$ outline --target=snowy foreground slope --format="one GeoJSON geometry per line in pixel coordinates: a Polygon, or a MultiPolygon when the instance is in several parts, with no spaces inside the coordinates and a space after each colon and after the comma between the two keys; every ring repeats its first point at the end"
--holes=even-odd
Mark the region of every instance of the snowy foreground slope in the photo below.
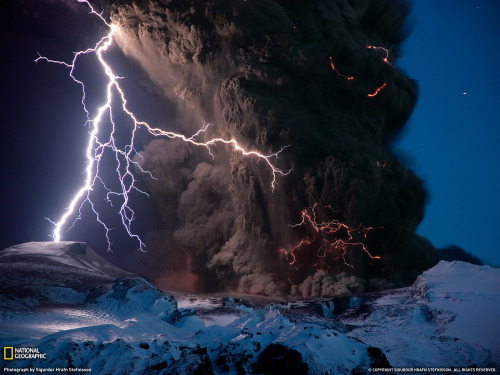
{"type": "Polygon", "coordinates": [[[367,299],[354,309],[347,311],[341,315],[342,322],[348,327],[350,336],[356,337],[370,345],[375,345],[383,351],[393,367],[423,367],[462,366],[495,367],[500,371],[500,270],[486,266],[479,266],[457,261],[451,262],[441,261],[438,265],[420,275],[411,287],[387,292],[383,295],[367,299]]]}
{"type": "Polygon", "coordinates": [[[500,357],[500,270],[457,262],[442,262],[419,277],[412,287],[371,295],[309,299],[282,302],[250,297],[243,299],[223,296],[170,295],[158,289],[142,278],[125,272],[113,266],[83,244],[74,242],[38,243],[33,242],[16,246],[0,251],[0,347],[37,348],[47,359],[0,359],[2,373],[16,369],[64,369],[74,368],[100,374],[247,374],[364,374],[375,368],[404,367],[499,367],[500,357]]]}

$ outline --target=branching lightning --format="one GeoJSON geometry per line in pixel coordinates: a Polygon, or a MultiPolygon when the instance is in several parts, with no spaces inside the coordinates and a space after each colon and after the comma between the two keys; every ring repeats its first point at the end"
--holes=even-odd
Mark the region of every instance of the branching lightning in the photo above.
{"type": "Polygon", "coordinates": [[[82,89],[82,104],[87,117],[87,123],[90,128],[86,150],[86,166],[84,183],[71,199],[69,206],[59,220],[51,221],[55,226],[52,236],[55,242],[61,241],[61,233],[73,216],[74,220],[69,229],[81,218],[83,206],[88,203],[105,231],[108,244],[108,251],[111,247],[110,229],[105,223],[91,198],[91,192],[100,184],[106,191],[106,201],[112,205],[111,198],[121,198],[121,204],[119,214],[123,225],[129,236],[138,241],[139,247],[142,251],[145,245],[141,238],[132,230],[132,224],[135,219],[135,214],[130,205],[130,193],[134,191],[148,195],[137,187],[133,171],[134,166],[154,179],[150,172],[143,170],[139,164],[133,159],[137,152],[134,146],[136,134],[141,127],[155,137],[166,137],[172,139],[179,139],[192,145],[205,147],[213,158],[212,147],[218,144],[230,145],[234,151],[246,156],[252,156],[264,161],[270,169],[272,177],[271,188],[275,189],[277,175],[285,176],[291,171],[284,171],[276,166],[279,154],[288,146],[283,147],[277,152],[267,155],[258,152],[244,149],[237,141],[232,139],[214,138],[207,141],[198,140],[201,134],[206,132],[211,124],[203,124],[202,128],[190,137],[177,133],[153,127],[143,121],[139,121],[133,113],[128,109],[125,94],[119,83],[120,77],[116,75],[104,58],[104,54],[113,43],[114,36],[119,30],[118,26],[107,22],[101,13],[97,13],[88,0],[75,0],[80,3],[84,3],[90,8],[90,13],[100,18],[103,23],[109,28],[109,33],[96,43],[94,47],[75,53],[71,63],[53,60],[40,56],[35,60],[58,64],[70,69],[69,75],[82,89]],[[96,115],[92,118],[86,104],[85,84],[74,75],[77,62],[81,55],[95,54],[107,78],[106,95],[106,101],[99,107],[96,115]],[[124,147],[120,147],[115,137],[118,126],[113,117],[113,101],[116,95],[119,100],[121,109],[132,121],[133,125],[128,142],[124,147]],[[105,151],[113,153],[117,162],[116,173],[120,188],[114,190],[108,187],[100,175],[100,165],[105,151]],[[106,140],[99,134],[105,117],[109,117],[112,130],[106,140]]]}
{"type": "Polygon", "coordinates": [[[371,254],[363,243],[355,240],[355,236],[366,238],[369,232],[377,228],[371,227],[360,227],[351,228],[346,224],[336,220],[323,221],[318,218],[318,208],[322,208],[324,211],[328,210],[334,212],[332,206],[321,206],[315,203],[314,206],[309,208],[302,210],[300,223],[289,225],[293,228],[303,227],[313,233],[312,235],[302,239],[299,243],[287,250],[282,248],[280,251],[288,256],[289,260],[289,264],[295,268],[300,267],[297,263],[298,252],[305,251],[314,251],[316,262],[314,265],[318,270],[328,270],[330,267],[326,261],[326,257],[330,256],[336,259],[341,259],[346,266],[353,268],[348,262],[345,257],[349,250],[355,248],[360,248],[371,260],[380,259],[380,256],[371,254]]]}
{"type": "MultiPolygon", "coordinates": [[[[372,260],[380,259],[380,256],[371,254],[368,250],[364,243],[360,242],[355,239],[361,237],[366,238],[368,233],[375,228],[361,226],[353,228],[337,220],[323,221],[318,220],[318,209],[334,211],[331,206],[321,206],[316,203],[313,207],[306,208],[302,210],[300,223],[289,225],[293,228],[302,228],[312,234],[302,239],[297,244],[288,249],[283,248],[278,250],[286,256],[292,269],[298,269],[302,267],[298,259],[301,252],[314,252],[316,262],[313,266],[318,270],[330,269],[326,258],[341,259],[347,267],[354,268],[346,259],[346,255],[349,250],[355,248],[359,248],[372,260]]],[[[389,59],[390,49],[370,45],[365,47],[371,50],[384,52],[383,62],[391,66],[389,59]]],[[[332,57],[330,55],[330,66],[337,75],[342,78],[349,81],[355,80],[354,76],[345,75],[338,70],[335,65],[332,57]]],[[[387,83],[383,83],[373,92],[366,95],[370,98],[377,96],[387,85],[387,83]]],[[[386,166],[386,161],[381,162],[377,161],[377,166],[382,167],[386,166]]]]}

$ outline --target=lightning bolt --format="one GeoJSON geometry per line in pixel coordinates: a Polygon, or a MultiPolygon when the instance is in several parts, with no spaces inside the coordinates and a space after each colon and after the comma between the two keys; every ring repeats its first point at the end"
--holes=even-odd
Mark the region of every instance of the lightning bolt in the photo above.
{"type": "Polygon", "coordinates": [[[35,62],[44,61],[64,66],[70,70],[69,75],[73,81],[80,85],[82,90],[82,105],[87,117],[87,123],[90,127],[86,150],[86,158],[85,179],[82,185],[72,198],[67,209],[57,221],[48,220],[56,226],[51,236],[56,243],[61,240],[63,229],[69,225],[69,221],[74,218],[68,230],[82,217],[82,209],[87,202],[96,216],[97,221],[104,229],[109,251],[111,248],[110,229],[105,223],[91,198],[91,194],[98,185],[102,186],[106,192],[106,200],[109,204],[113,204],[112,198],[121,198],[121,204],[119,210],[122,224],[129,236],[138,242],[140,251],[144,250],[145,244],[140,237],[132,229],[132,224],[136,217],[134,211],[130,205],[130,194],[134,191],[149,196],[137,187],[136,179],[132,170],[134,166],[154,179],[150,172],[143,170],[139,164],[133,160],[135,155],[140,155],[135,148],[135,138],[139,129],[143,129],[155,137],[164,137],[172,139],[178,139],[196,146],[205,147],[213,159],[212,148],[218,144],[228,145],[236,152],[249,157],[255,157],[259,160],[263,160],[270,170],[272,191],[277,185],[277,175],[285,176],[292,170],[284,171],[277,167],[279,154],[288,146],[284,146],[277,152],[266,155],[256,151],[246,150],[234,139],[213,138],[207,141],[198,140],[199,136],[207,131],[211,124],[205,124],[193,135],[189,137],[181,134],[156,128],[143,121],[138,120],[134,114],[128,109],[125,93],[119,84],[120,77],[116,75],[104,58],[105,53],[113,43],[114,37],[119,30],[118,26],[107,22],[102,13],[98,13],[87,0],[75,0],[88,6],[91,14],[97,16],[108,27],[109,32],[92,47],[75,53],[71,63],[54,60],[39,55],[35,62]],[[106,93],[106,100],[98,109],[96,115],[92,118],[86,104],[85,84],[74,75],[79,56],[95,54],[107,78],[106,93]],[[121,148],[115,136],[118,130],[118,126],[113,117],[113,102],[117,96],[120,108],[132,121],[133,125],[127,144],[121,148]],[[100,169],[104,154],[110,151],[114,154],[116,162],[116,175],[120,188],[114,190],[108,187],[101,177],[100,169]],[[102,135],[103,121],[107,117],[111,126],[111,131],[106,139],[102,135]]]}
{"type": "Polygon", "coordinates": [[[379,47],[370,45],[365,48],[370,49],[377,51],[382,51],[385,53],[385,57],[383,59],[384,62],[392,66],[392,64],[388,61],[389,57],[390,49],[387,49],[383,47],[379,47]]]}
{"type": "MultiPolygon", "coordinates": [[[[377,51],[382,51],[385,53],[385,57],[383,57],[383,62],[391,66],[393,65],[388,61],[389,57],[390,49],[387,49],[383,47],[379,47],[370,45],[365,48],[370,49],[377,51]]],[[[380,86],[372,93],[367,94],[368,97],[374,97],[378,95],[380,91],[384,89],[387,85],[387,83],[384,83],[380,86]]]]}
{"type": "MultiPolygon", "coordinates": [[[[377,51],[381,51],[385,52],[385,57],[382,58],[383,62],[391,66],[393,65],[388,61],[389,57],[390,49],[387,49],[383,47],[379,47],[370,45],[365,47],[367,48],[365,49],[371,49],[377,51]]],[[[333,71],[339,76],[347,80],[353,80],[356,78],[352,76],[348,76],[344,75],[337,70],[334,64],[332,57],[330,55],[330,65],[333,71]]],[[[387,85],[387,83],[383,83],[382,85],[377,88],[374,92],[367,94],[367,97],[374,97],[378,95],[380,91],[384,89],[387,85]]]]}
{"type": "Polygon", "coordinates": [[[333,60],[331,56],[330,57],[330,64],[331,68],[335,71],[337,75],[347,80],[352,80],[355,78],[351,76],[346,76],[340,73],[336,68],[333,62],[333,60]]]}
{"type": "MultiPolygon", "coordinates": [[[[369,232],[377,228],[371,227],[361,227],[351,228],[348,225],[337,220],[323,221],[318,220],[317,208],[320,207],[317,203],[312,207],[302,210],[300,222],[289,226],[293,228],[305,227],[310,229],[313,233],[311,237],[307,237],[303,239],[297,244],[288,250],[280,248],[280,252],[284,253],[290,258],[289,265],[296,269],[302,266],[297,264],[297,252],[304,248],[312,246],[314,247],[316,263],[314,265],[319,271],[331,268],[326,261],[327,256],[331,255],[337,258],[341,258],[344,264],[352,269],[354,267],[347,261],[345,257],[348,251],[355,247],[359,248],[372,260],[380,259],[380,256],[371,254],[363,243],[354,240],[354,235],[356,234],[366,238],[369,232]]],[[[326,210],[334,211],[331,206],[325,206],[321,209],[326,210]]]]}
{"type": "Polygon", "coordinates": [[[367,95],[369,97],[373,97],[379,94],[379,92],[387,86],[387,83],[383,83],[380,87],[377,88],[374,92],[367,95]]]}

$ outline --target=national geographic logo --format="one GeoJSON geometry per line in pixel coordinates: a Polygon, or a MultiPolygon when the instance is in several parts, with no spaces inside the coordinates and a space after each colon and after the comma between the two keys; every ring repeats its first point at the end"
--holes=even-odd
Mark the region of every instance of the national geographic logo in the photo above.
{"type": "Polygon", "coordinates": [[[4,347],[4,360],[13,360],[14,352],[13,347],[4,347]]]}
{"type": "Polygon", "coordinates": [[[13,347],[4,347],[4,360],[25,359],[47,359],[46,353],[40,353],[39,349],[35,347],[21,347],[17,348],[13,347]]]}

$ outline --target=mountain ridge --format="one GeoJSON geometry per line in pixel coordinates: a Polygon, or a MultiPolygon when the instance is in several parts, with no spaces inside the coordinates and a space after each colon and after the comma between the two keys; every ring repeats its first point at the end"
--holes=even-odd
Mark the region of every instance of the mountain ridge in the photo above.
{"type": "Polygon", "coordinates": [[[0,275],[0,300],[0,345],[36,347],[48,354],[48,360],[14,360],[1,366],[36,367],[89,367],[98,373],[113,374],[139,373],[181,374],[198,372],[207,374],[272,373],[274,367],[292,366],[298,373],[321,374],[363,374],[373,367],[447,367],[470,366],[497,368],[500,360],[500,334],[495,318],[500,305],[500,270],[485,266],[475,266],[468,263],[441,261],[438,265],[423,273],[411,287],[389,290],[361,296],[310,298],[283,301],[247,300],[242,296],[211,296],[164,292],[143,278],[118,269],[80,242],[44,243],[33,242],[19,245],[0,251],[0,270],[11,270],[0,275]],[[470,327],[474,312],[482,316],[476,327],[470,327]]]}

